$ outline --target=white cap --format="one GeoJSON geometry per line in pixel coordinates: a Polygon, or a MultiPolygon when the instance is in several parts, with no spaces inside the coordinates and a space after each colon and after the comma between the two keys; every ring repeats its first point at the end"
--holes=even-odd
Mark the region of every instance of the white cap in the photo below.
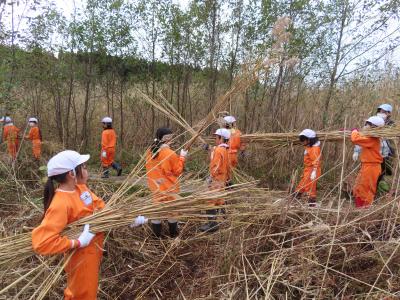
{"type": "Polygon", "coordinates": [[[219,128],[221,129],[217,129],[215,133],[214,134],[214,135],[218,135],[222,137],[227,140],[229,139],[231,134],[229,130],[224,128],[219,128]]]}
{"type": "Polygon", "coordinates": [[[384,119],[378,116],[373,116],[369,118],[365,121],[369,122],[374,125],[378,127],[382,127],[386,124],[385,123],[384,119]]]}
{"type": "Polygon", "coordinates": [[[227,122],[229,124],[233,124],[235,121],[236,123],[236,121],[235,117],[231,116],[227,116],[225,117],[224,118],[225,122],[227,122]]]}
{"type": "Polygon", "coordinates": [[[102,123],[112,123],[112,118],[108,117],[104,117],[102,120],[102,123]]]}
{"type": "Polygon", "coordinates": [[[38,123],[38,119],[33,117],[32,117],[30,118],[29,118],[28,122],[33,122],[38,123]]]}
{"type": "Polygon", "coordinates": [[[9,123],[13,121],[12,120],[10,117],[6,116],[7,117],[3,117],[0,119],[0,123],[1,122],[9,123]]]}
{"type": "Polygon", "coordinates": [[[391,113],[393,109],[391,105],[389,104],[383,104],[379,106],[378,109],[381,109],[391,113]]]}
{"type": "Polygon", "coordinates": [[[306,129],[302,131],[299,135],[300,136],[304,136],[310,139],[313,138],[317,137],[316,136],[316,132],[310,129],[306,129]]]}
{"type": "Polygon", "coordinates": [[[47,165],[47,172],[49,177],[62,174],[73,170],[79,165],[86,162],[90,159],[90,155],[82,155],[75,151],[70,150],[66,150],[57,154],[50,159],[47,165]]]}

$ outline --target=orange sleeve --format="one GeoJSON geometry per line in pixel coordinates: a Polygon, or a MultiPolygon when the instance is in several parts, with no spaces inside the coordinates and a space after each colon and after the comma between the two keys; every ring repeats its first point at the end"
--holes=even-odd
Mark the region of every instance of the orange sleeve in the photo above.
{"type": "Polygon", "coordinates": [[[95,210],[100,210],[104,208],[105,206],[105,205],[104,201],[92,192],[90,191],[92,198],[93,202],[93,206],[95,210]]]}
{"type": "Polygon", "coordinates": [[[214,152],[214,156],[210,165],[210,173],[212,177],[216,177],[221,174],[223,173],[222,167],[223,163],[223,157],[221,152],[220,152],[217,147],[214,152]]]}
{"type": "Polygon", "coordinates": [[[181,175],[183,171],[185,159],[184,158],[177,155],[174,151],[170,150],[167,157],[163,160],[161,164],[161,168],[164,174],[168,177],[172,175],[172,176],[177,177],[181,175]]]}
{"type": "Polygon", "coordinates": [[[3,136],[4,140],[7,139],[8,135],[9,131],[8,133],[8,127],[4,127],[3,136]]]}
{"type": "Polygon", "coordinates": [[[32,244],[34,251],[42,255],[48,255],[66,252],[72,248],[74,243],[67,236],[61,236],[61,233],[68,224],[68,209],[65,203],[67,199],[59,199],[62,201],[53,201],[57,199],[54,199],[47,211],[44,218],[39,226],[32,231],[32,244]]]}
{"type": "Polygon", "coordinates": [[[320,165],[320,148],[318,147],[311,147],[310,152],[309,150],[309,155],[312,162],[312,166],[315,168],[318,168],[320,165]]]}
{"type": "Polygon", "coordinates": [[[31,128],[27,137],[25,138],[32,140],[34,139],[34,128],[31,128]]]}
{"type": "Polygon", "coordinates": [[[351,134],[351,140],[353,143],[354,144],[361,146],[361,147],[370,148],[375,146],[374,139],[374,138],[367,137],[363,136],[357,131],[353,131],[351,134]]]}

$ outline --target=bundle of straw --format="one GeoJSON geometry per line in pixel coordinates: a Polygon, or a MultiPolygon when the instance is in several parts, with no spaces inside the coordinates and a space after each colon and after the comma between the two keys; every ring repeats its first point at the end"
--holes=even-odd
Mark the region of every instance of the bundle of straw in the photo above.
{"type": "MultiPolygon", "coordinates": [[[[299,132],[289,132],[285,133],[259,133],[245,134],[241,137],[245,143],[255,143],[268,145],[272,147],[278,147],[287,146],[291,144],[300,144],[299,137],[299,132]]],[[[386,139],[394,139],[400,137],[400,126],[393,126],[391,127],[387,127],[370,129],[362,130],[361,133],[365,136],[381,138],[386,139]]],[[[320,141],[329,142],[343,142],[343,138],[350,138],[352,132],[348,130],[342,131],[336,130],[338,131],[321,131],[316,133],[320,141]]]]}
{"type": "MultiPolygon", "coordinates": [[[[254,188],[255,182],[237,184],[233,189],[227,190],[204,190],[185,196],[177,196],[177,200],[166,202],[161,204],[153,203],[152,196],[140,197],[141,190],[112,205],[107,205],[103,210],[99,211],[92,215],[81,219],[69,225],[63,234],[71,238],[77,238],[82,230],[83,224],[90,224],[91,231],[95,233],[107,231],[123,226],[130,225],[136,216],[142,215],[150,219],[163,219],[167,216],[174,216],[175,219],[182,220],[196,220],[207,219],[207,215],[202,214],[200,212],[214,207],[208,202],[214,199],[229,198],[230,202],[241,198],[242,193],[254,188]]],[[[34,255],[31,245],[31,233],[23,233],[11,237],[7,237],[0,240],[0,266],[17,263],[26,259],[34,255]]]]}

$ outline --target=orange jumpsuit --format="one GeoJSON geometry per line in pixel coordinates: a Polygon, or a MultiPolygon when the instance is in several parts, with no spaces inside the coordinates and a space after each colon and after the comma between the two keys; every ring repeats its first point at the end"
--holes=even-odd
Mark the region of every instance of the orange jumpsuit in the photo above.
{"type": "Polygon", "coordinates": [[[147,180],[149,188],[153,193],[155,202],[161,202],[173,200],[175,199],[174,195],[180,192],[178,177],[183,173],[185,158],[176,154],[174,151],[170,149],[168,145],[164,144],[160,148],[158,156],[156,158],[152,158],[152,152],[148,149],[146,156],[146,162],[147,180]]]}
{"type": "Polygon", "coordinates": [[[116,144],[117,139],[116,136],[115,130],[111,128],[112,129],[104,129],[102,133],[101,148],[101,159],[102,165],[103,167],[107,167],[111,166],[114,161],[116,144]],[[106,152],[106,156],[104,157],[102,152],[106,152]]]}
{"type": "Polygon", "coordinates": [[[29,139],[32,141],[32,150],[34,158],[38,160],[39,158],[40,160],[41,152],[41,136],[39,128],[36,126],[31,128],[27,137],[29,139]]]}
{"type": "MultiPolygon", "coordinates": [[[[211,153],[209,169],[211,178],[211,182],[209,185],[209,190],[219,190],[225,188],[227,180],[230,178],[230,171],[231,171],[229,159],[229,146],[226,144],[221,144],[215,147],[214,147],[211,153]]],[[[217,199],[215,200],[211,200],[209,204],[213,204],[217,206],[225,204],[223,199],[217,199]]]]}
{"type": "MultiPolygon", "coordinates": [[[[42,255],[48,255],[61,253],[65,253],[72,250],[74,241],[62,235],[62,232],[67,225],[86,216],[93,214],[97,210],[104,208],[104,202],[91,192],[86,185],[77,185],[75,191],[72,192],[57,190],[41,224],[32,231],[32,244],[34,251],[42,255]]],[[[91,242],[87,247],[76,249],[65,269],[67,276],[67,287],[64,292],[64,298],[74,300],[95,300],[97,296],[99,269],[102,256],[102,252],[104,236],[103,233],[97,233],[91,242]]]]}
{"type": "Polygon", "coordinates": [[[16,155],[18,151],[19,144],[19,140],[18,136],[20,131],[21,130],[12,124],[6,124],[4,127],[3,136],[4,140],[8,141],[7,142],[8,150],[9,154],[12,158],[14,160],[16,159],[16,155]]]}
{"type": "Polygon", "coordinates": [[[305,146],[304,157],[304,169],[302,178],[297,187],[296,190],[297,193],[304,193],[311,198],[316,198],[317,194],[317,181],[321,174],[321,153],[320,144],[318,141],[316,145],[310,146],[305,146]],[[315,180],[311,180],[311,174],[315,168],[317,172],[317,177],[315,180]]]}
{"type": "Polygon", "coordinates": [[[357,131],[353,131],[351,135],[351,140],[353,143],[362,147],[360,158],[361,164],[361,169],[356,179],[355,185],[353,188],[353,194],[355,198],[356,207],[364,207],[368,206],[373,202],[376,192],[378,179],[381,173],[381,164],[383,160],[380,150],[381,144],[379,138],[369,137],[364,137],[357,131]]]}
{"type": "Polygon", "coordinates": [[[232,168],[236,168],[238,163],[238,151],[242,150],[243,152],[244,148],[244,144],[241,143],[241,134],[240,130],[233,128],[229,131],[231,131],[231,136],[229,142],[229,149],[228,151],[229,155],[230,165],[232,168]]]}

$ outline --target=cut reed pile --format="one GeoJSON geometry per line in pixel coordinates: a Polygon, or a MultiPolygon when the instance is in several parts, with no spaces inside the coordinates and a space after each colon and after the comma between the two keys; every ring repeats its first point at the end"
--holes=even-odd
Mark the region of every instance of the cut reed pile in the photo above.
{"type": "MultiPolygon", "coordinates": [[[[400,272],[398,267],[400,263],[400,222],[398,199],[387,201],[382,200],[368,210],[354,210],[349,202],[342,201],[334,202],[333,208],[326,205],[333,199],[325,199],[320,209],[310,209],[298,202],[289,202],[285,193],[263,191],[253,199],[250,191],[241,198],[234,200],[242,206],[227,208],[229,213],[225,219],[220,216],[221,230],[213,234],[200,234],[197,229],[200,224],[192,219],[181,224],[181,236],[177,239],[154,240],[151,236],[149,227],[134,229],[124,226],[110,232],[107,237],[100,281],[99,299],[194,299],[203,298],[260,299],[307,299],[360,298],[367,299],[400,296],[400,272]]],[[[65,280],[62,274],[57,274],[64,262],[55,258],[43,261],[39,255],[20,262],[18,266],[12,269],[1,268],[0,276],[3,287],[14,281],[15,285],[2,295],[6,299],[11,299],[20,292],[18,299],[30,299],[35,291],[45,289],[50,297],[61,295],[65,280]],[[58,283],[47,289],[43,284],[46,280],[58,283]]]]}

